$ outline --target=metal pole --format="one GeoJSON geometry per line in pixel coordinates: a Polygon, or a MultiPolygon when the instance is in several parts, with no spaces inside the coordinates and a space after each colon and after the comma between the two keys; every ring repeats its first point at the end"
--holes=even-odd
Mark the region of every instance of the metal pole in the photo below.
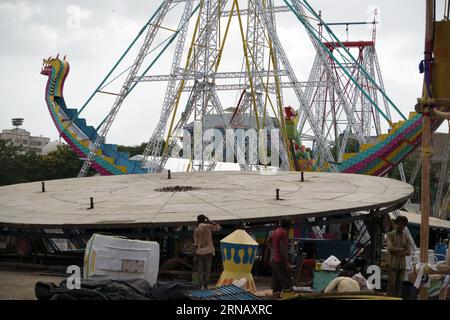
{"type": "Polygon", "coordinates": [[[445,7],[446,7],[445,12],[445,19],[448,20],[450,15],[450,1],[448,0],[446,0],[445,7]]]}
{"type": "MultiPolygon", "coordinates": [[[[431,156],[431,130],[430,107],[428,104],[423,104],[423,111],[422,138],[421,150],[422,166],[421,199],[421,220],[420,243],[420,262],[423,266],[428,263],[429,231],[430,199],[430,178],[431,156]]],[[[425,51],[425,62],[426,66],[425,81],[423,93],[425,99],[430,98],[430,93],[426,82],[430,71],[433,48],[433,32],[434,0],[426,0],[426,28],[425,51]]],[[[428,300],[428,290],[426,287],[420,286],[419,293],[420,300],[428,300]]]]}
{"type": "MultiPolygon", "coordinates": [[[[422,171],[421,194],[421,221],[420,244],[420,260],[421,264],[428,264],[429,232],[430,201],[430,178],[431,156],[431,123],[429,111],[424,109],[423,118],[421,154],[422,160],[422,171]]],[[[424,287],[420,287],[420,299],[424,300],[428,299],[428,290],[424,287]]]]}

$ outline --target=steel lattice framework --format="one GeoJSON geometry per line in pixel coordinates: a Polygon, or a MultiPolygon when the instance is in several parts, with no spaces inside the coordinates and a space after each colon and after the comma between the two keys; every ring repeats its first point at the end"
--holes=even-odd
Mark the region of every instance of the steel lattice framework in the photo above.
{"type": "MultiPolygon", "coordinates": [[[[98,128],[98,135],[78,176],[85,176],[97,153],[100,145],[104,144],[108,133],[125,99],[136,86],[151,82],[165,81],[167,85],[157,125],[149,140],[142,157],[141,164],[150,172],[158,172],[163,169],[170,155],[181,148],[181,142],[191,141],[195,152],[190,164],[193,170],[214,170],[216,159],[204,159],[201,151],[206,144],[197,136],[192,143],[189,136],[184,136],[186,125],[194,123],[195,132],[199,135],[204,132],[206,119],[212,115],[220,118],[222,129],[237,129],[246,121],[254,120],[257,129],[279,129],[279,151],[282,170],[294,170],[294,161],[288,145],[283,109],[285,105],[284,90],[291,90],[296,100],[288,102],[299,110],[300,118],[298,130],[303,140],[312,142],[315,158],[328,165],[331,171],[336,171],[335,163],[341,161],[350,137],[355,137],[360,144],[365,144],[371,135],[380,134],[380,113],[390,122],[389,103],[395,107],[386,96],[373,40],[370,45],[358,44],[359,54],[357,59],[338,61],[335,54],[346,46],[339,42],[325,41],[322,32],[311,27],[313,20],[324,24],[305,0],[279,0],[286,5],[275,5],[273,0],[164,0],[130,47],[134,45],[141,34],[146,34],[132,66],[127,69],[126,78],[109,112],[98,128]],[[309,79],[305,81],[299,81],[279,38],[276,26],[276,13],[289,12],[293,13],[304,26],[317,54],[309,79]],[[221,70],[221,63],[230,32],[239,34],[243,51],[234,70],[221,70]],[[148,72],[173,43],[175,47],[169,74],[153,74],[148,72]],[[223,95],[233,91],[240,97],[230,121],[227,117],[223,107],[223,95]],[[172,20],[168,17],[175,7],[182,8],[176,28],[170,26],[172,20]],[[172,33],[165,43],[156,45],[157,34],[168,30],[172,33]],[[146,69],[144,63],[153,51],[157,50],[163,44],[162,49],[146,69]],[[381,112],[377,105],[383,99],[385,113],[381,112]],[[238,28],[230,31],[232,22],[237,22],[238,28]]],[[[237,146],[235,151],[242,170],[252,169],[245,151],[237,146]]],[[[92,99],[92,95],[79,111],[77,116],[92,99]]],[[[222,152],[223,145],[216,146],[216,150],[222,152]]],[[[101,92],[101,84],[95,93],[101,92]]],[[[114,68],[122,61],[123,55],[114,68]]]]}
{"type": "MultiPolygon", "coordinates": [[[[229,138],[227,129],[234,130],[255,124],[255,129],[279,129],[279,135],[271,138],[276,141],[281,161],[280,168],[284,170],[299,169],[296,151],[292,146],[292,135],[288,138],[286,121],[293,128],[298,115],[285,120],[284,107],[291,104],[300,116],[297,130],[302,140],[311,142],[315,162],[307,169],[316,170],[318,166],[323,170],[383,175],[398,164],[403,181],[405,177],[399,158],[391,163],[377,156],[378,149],[365,159],[348,150],[350,139],[358,141],[359,147],[371,145],[371,138],[381,136],[381,118],[387,121],[393,132],[392,143],[380,146],[382,156],[401,156],[410,149],[396,148],[401,140],[414,133],[418,121],[414,116],[400,133],[392,122],[390,108],[395,109],[404,120],[408,121],[386,94],[375,47],[376,19],[371,41],[341,42],[322,19],[309,4],[307,0],[278,0],[283,6],[275,5],[275,0],[164,0],[96,90],[79,110],[67,108],[61,94],[55,95],[55,80],[62,87],[69,68],[67,62],[58,58],[45,60],[43,74],[50,76],[53,68],[60,68],[59,79],[51,78],[47,101],[59,130],[85,160],[79,176],[85,176],[92,164],[102,174],[159,172],[164,169],[170,156],[180,151],[190,155],[190,169],[197,171],[214,171],[217,159],[204,157],[203,149],[211,141],[203,142],[205,129],[210,129],[207,119],[219,119],[218,127],[227,132],[226,139],[214,146],[216,155],[223,154],[224,146],[232,145],[242,170],[252,170],[248,151],[241,149],[235,136],[229,138]],[[167,83],[158,123],[146,146],[140,161],[132,160],[115,146],[106,144],[106,138],[126,98],[137,85],[162,81],[167,83]],[[299,81],[280,39],[277,30],[276,13],[291,12],[304,27],[316,52],[312,69],[307,81],[299,81]],[[116,97],[107,115],[97,128],[87,125],[85,119],[78,117],[96,93],[112,94],[116,97]],[[142,35],[143,39],[131,66],[124,71],[125,79],[118,93],[103,92],[104,84],[142,35]],[[243,52],[237,53],[236,66],[226,71],[221,64],[233,21],[238,23],[233,35],[238,35],[243,52]],[[173,43],[174,51],[168,74],[148,73],[173,43]],[[230,108],[224,109],[225,102],[224,95],[234,91],[239,100],[230,108]],[[169,38],[158,44],[161,34],[170,31],[169,38]],[[186,127],[193,128],[194,136],[186,135],[186,127]],[[294,93],[287,104],[286,89],[294,93]],[[181,7],[175,20],[169,15],[181,7]],[[193,145],[194,153],[180,148],[193,145]],[[377,164],[368,169],[368,160],[377,164]],[[233,109],[232,117],[224,111],[233,109]],[[351,53],[357,51],[356,59],[351,53]]],[[[356,225],[359,239],[366,245],[371,241],[363,222],[359,221],[356,225]]],[[[435,215],[439,215],[444,185],[439,185],[435,215]]],[[[323,229],[312,227],[317,237],[322,237],[323,229]]],[[[448,190],[443,201],[445,208],[450,198],[448,190]]],[[[450,143],[446,147],[445,159],[450,152],[450,143]]],[[[447,167],[442,168],[442,177],[447,167]]]]}
{"type": "MultiPolygon", "coordinates": [[[[291,11],[287,6],[275,6],[272,0],[257,1],[253,0],[246,1],[247,7],[239,8],[240,2],[235,0],[165,0],[160,6],[144,29],[146,35],[144,41],[108,114],[99,127],[95,143],[90,146],[90,152],[78,176],[85,176],[100,145],[105,142],[108,133],[125,99],[135,86],[143,82],[166,81],[167,85],[158,123],[145,149],[141,163],[147,166],[149,171],[161,171],[173,150],[179,147],[183,130],[188,122],[194,121],[196,128],[203,129],[204,118],[212,114],[223,118],[223,128],[234,128],[244,118],[254,118],[258,129],[279,127],[281,168],[288,170],[292,167],[292,159],[286,147],[283,111],[283,89],[293,89],[298,100],[298,104],[312,124],[312,130],[317,136],[321,134],[313,113],[308,110],[308,105],[302,87],[312,85],[298,80],[277,35],[275,13],[291,11]],[[156,48],[155,39],[159,31],[170,29],[165,25],[168,14],[175,6],[185,5],[178,24],[167,44],[175,43],[174,53],[169,74],[148,75],[148,70],[154,65],[153,61],[147,69],[143,67],[146,57],[156,48]],[[245,67],[235,71],[223,71],[219,68],[227,37],[232,19],[238,20],[244,54],[243,63],[245,67]],[[219,92],[237,91],[242,96],[232,121],[226,121],[219,92]],[[184,50],[187,43],[189,51],[184,50]],[[184,100],[181,95],[188,95],[184,100]],[[192,38],[187,38],[191,32],[192,38]]],[[[203,159],[201,154],[196,154],[191,166],[195,170],[213,170],[215,163],[213,159],[203,159]]],[[[329,162],[333,160],[330,150],[324,139],[319,137],[316,141],[318,147],[329,162]]],[[[236,152],[240,157],[245,159],[244,151],[237,148],[236,152]]],[[[240,165],[243,170],[250,170],[250,165],[246,163],[240,165]]]]}
{"type": "MultiPolygon", "coordinates": [[[[374,107],[366,96],[361,93],[360,88],[364,89],[377,106],[381,100],[387,118],[391,122],[391,115],[387,99],[379,94],[379,87],[384,91],[384,84],[375,47],[376,20],[373,20],[373,32],[371,41],[321,42],[336,57],[344,57],[339,51],[343,49],[355,51],[356,62],[345,59],[341,59],[341,66],[337,65],[336,61],[326,54],[322,48],[317,47],[317,52],[305,90],[309,108],[314,112],[317,122],[316,124],[325,140],[335,151],[333,155],[336,162],[342,162],[344,153],[348,151],[349,137],[353,138],[361,145],[370,141],[371,136],[375,138],[381,134],[380,113],[374,107]],[[378,87],[370,82],[367,75],[361,71],[366,70],[371,78],[376,80],[378,87]],[[352,82],[349,75],[356,79],[356,83],[352,82]],[[343,65],[347,72],[343,72],[343,65]]],[[[310,141],[312,145],[316,144],[316,135],[310,133],[311,129],[307,125],[306,116],[302,115],[298,128],[304,141],[310,141]]],[[[326,160],[316,151],[314,156],[322,161],[326,160]]]]}

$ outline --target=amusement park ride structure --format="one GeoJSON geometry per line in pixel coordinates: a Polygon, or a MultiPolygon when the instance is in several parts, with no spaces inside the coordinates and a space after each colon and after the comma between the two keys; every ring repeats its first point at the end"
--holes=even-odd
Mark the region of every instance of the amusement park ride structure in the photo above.
{"type": "MultiPolygon", "coordinates": [[[[295,171],[326,171],[384,176],[398,166],[405,181],[401,161],[417,147],[421,141],[422,115],[412,111],[407,119],[386,93],[375,48],[376,12],[374,16],[371,41],[340,41],[331,28],[334,24],[325,22],[306,0],[282,0],[283,5],[275,5],[274,0],[248,0],[246,8],[241,8],[241,0],[164,0],[111,70],[80,109],[67,108],[63,95],[63,86],[70,68],[67,61],[58,57],[44,60],[43,74],[49,77],[46,90],[46,101],[53,120],[60,134],[84,162],[78,177],[84,177],[91,166],[102,175],[136,174],[162,171],[169,157],[182,141],[190,138],[183,136],[183,130],[191,120],[203,133],[205,117],[213,114],[222,119],[221,129],[237,129],[242,118],[254,118],[258,129],[279,129],[279,151],[281,162],[280,169],[295,171]],[[168,82],[157,126],[150,138],[140,161],[130,160],[128,154],[117,151],[117,145],[106,143],[107,135],[127,97],[138,84],[158,81],[168,82]],[[299,21],[306,31],[316,52],[312,69],[308,81],[299,80],[277,33],[276,14],[288,11],[299,21]],[[113,93],[115,101],[103,121],[95,129],[79,116],[91,102],[95,95],[103,93],[113,75],[141,38],[144,38],[132,65],[125,69],[126,76],[119,93],[113,93]],[[233,21],[237,21],[238,33],[243,50],[243,70],[222,71],[220,67],[233,21]],[[169,74],[153,74],[153,67],[174,43],[174,52],[169,74]],[[225,120],[222,95],[232,92],[240,97],[231,121],[225,120]],[[169,16],[178,7],[183,5],[176,29],[171,26],[169,16]],[[382,133],[382,119],[390,126],[387,134],[382,133]],[[350,140],[357,140],[357,148],[350,151],[350,140]],[[310,154],[301,142],[310,142],[312,147],[310,154]],[[393,110],[403,119],[393,123],[393,110]],[[293,98],[287,103],[287,90],[293,92],[293,98]],[[156,40],[169,33],[168,37],[159,44],[156,40]],[[351,53],[353,49],[357,51],[356,57],[351,53]]],[[[190,168],[195,171],[212,171],[216,164],[215,159],[205,159],[201,156],[191,158],[190,168]]],[[[246,151],[236,147],[236,153],[245,160],[240,166],[241,170],[253,170],[245,155],[246,151]]],[[[436,130],[444,120],[435,118],[431,120],[431,130],[436,130]]],[[[360,223],[361,234],[366,235],[364,224],[360,223]]],[[[194,135],[194,143],[205,143],[194,135]]],[[[365,24],[346,22],[343,25],[365,24]]]]}
{"type": "MultiPolygon", "coordinates": [[[[328,26],[345,26],[348,36],[349,26],[373,24],[371,41],[345,41],[341,43],[333,42],[323,42],[327,49],[331,51],[348,50],[357,50],[357,62],[342,61],[342,65],[356,80],[356,84],[347,76],[330,56],[321,57],[316,55],[305,92],[310,106],[318,120],[323,135],[330,145],[335,145],[335,155],[337,162],[342,162],[349,138],[351,134],[361,145],[367,142],[370,137],[381,135],[380,114],[370,103],[366,97],[362,95],[358,87],[363,87],[378,106],[378,92],[376,87],[370,83],[361,70],[365,69],[384,92],[384,86],[375,46],[376,36],[377,14],[375,10],[373,22],[354,22],[328,23],[328,26]]],[[[310,136],[305,128],[307,118],[303,116],[299,122],[298,130],[301,134],[302,141],[310,141],[314,144],[315,140],[314,136],[310,136]]],[[[388,119],[392,122],[389,106],[385,97],[381,97],[383,101],[384,111],[388,119]]],[[[322,39],[323,25],[319,23],[319,35],[322,39]]]]}
{"type": "MultiPolygon", "coordinates": [[[[162,170],[172,152],[183,138],[181,134],[188,121],[192,121],[203,130],[205,116],[214,114],[221,118],[223,129],[239,127],[240,117],[255,117],[257,129],[279,128],[281,170],[315,170],[384,175],[398,165],[402,159],[415,148],[420,140],[418,127],[419,115],[413,114],[407,120],[385,92],[375,49],[375,19],[372,42],[341,42],[330,28],[306,1],[284,0],[285,6],[275,6],[272,0],[264,1],[249,0],[247,8],[241,9],[237,0],[224,1],[168,0],[162,3],[103,81],[80,109],[67,109],[62,94],[62,88],[69,69],[66,59],[47,59],[43,73],[50,75],[47,100],[58,129],[81,158],[86,159],[79,175],[84,176],[91,165],[102,175],[130,173],[158,172],[162,170]],[[167,87],[158,123],[146,147],[141,162],[129,160],[128,155],[117,151],[117,145],[106,144],[106,137],[119,111],[130,92],[141,82],[167,81],[167,87]],[[308,81],[299,81],[278,36],[276,26],[276,13],[291,11],[306,29],[317,55],[308,81]],[[145,38],[132,65],[125,70],[128,74],[109,112],[97,128],[89,126],[80,115],[96,94],[104,93],[105,84],[143,34],[145,38]],[[233,19],[237,19],[243,51],[243,71],[220,71],[220,65],[233,19]],[[174,41],[175,49],[169,74],[153,75],[148,73],[174,41]],[[231,122],[225,120],[220,93],[234,91],[240,98],[231,122]],[[174,8],[185,4],[176,30],[165,25],[165,19],[174,8]],[[302,148],[302,140],[312,142],[312,157],[296,151],[302,148]],[[155,40],[158,33],[168,30],[173,34],[157,46],[155,40]],[[299,109],[287,107],[285,95],[286,90],[292,90],[296,101],[289,102],[299,109]],[[347,146],[350,138],[356,138],[360,149],[351,154],[347,146]],[[388,136],[381,134],[380,118],[386,120],[390,128],[388,136]],[[392,123],[391,108],[398,112],[404,120],[398,123],[392,123]],[[145,69],[144,61],[157,50],[157,54],[145,69]],[[355,47],[359,50],[358,58],[354,58],[350,51],[355,47]],[[192,36],[186,52],[187,37],[191,32],[192,36]],[[383,101],[383,108],[379,107],[378,101],[383,101]],[[193,22],[192,32],[188,25],[193,22]]],[[[192,170],[213,171],[215,160],[193,157],[191,166],[192,170]]],[[[249,163],[241,163],[241,170],[251,170],[249,163]]],[[[238,147],[236,153],[246,153],[238,147]]]]}

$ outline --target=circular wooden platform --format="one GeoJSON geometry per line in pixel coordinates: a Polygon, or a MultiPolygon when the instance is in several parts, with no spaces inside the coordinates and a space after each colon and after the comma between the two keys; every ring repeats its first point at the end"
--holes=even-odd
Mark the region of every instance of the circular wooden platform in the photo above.
{"type": "Polygon", "coordinates": [[[405,202],[413,191],[413,187],[400,181],[384,178],[351,174],[317,173],[305,173],[305,182],[300,182],[300,172],[279,172],[274,175],[262,174],[258,172],[207,172],[202,173],[172,173],[171,179],[167,179],[167,173],[81,178],[45,181],[46,192],[41,192],[41,182],[13,185],[0,188],[0,225],[7,226],[36,228],[49,227],[68,227],[157,225],[184,225],[195,224],[197,214],[204,214],[212,220],[220,222],[263,221],[274,221],[284,216],[295,217],[309,217],[322,216],[381,208],[405,202]],[[90,197],[94,197],[94,208],[90,209],[90,197]],[[280,200],[276,200],[276,189],[280,189],[280,200]]]}

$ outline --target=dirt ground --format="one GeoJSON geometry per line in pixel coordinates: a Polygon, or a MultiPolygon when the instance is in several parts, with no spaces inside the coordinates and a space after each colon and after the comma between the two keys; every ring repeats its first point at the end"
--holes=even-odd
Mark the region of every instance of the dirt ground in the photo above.
{"type": "MultiPolygon", "coordinates": [[[[58,285],[66,277],[54,275],[46,275],[46,271],[38,270],[40,271],[26,270],[16,270],[0,268],[0,300],[36,300],[34,289],[36,282],[40,281],[45,282],[52,282],[58,285]]],[[[256,285],[258,290],[267,290],[270,286],[270,278],[262,277],[260,278],[255,278],[256,285]]],[[[212,287],[215,284],[211,284],[212,287]]]]}
{"type": "Polygon", "coordinates": [[[53,282],[57,285],[64,277],[56,276],[44,275],[45,272],[41,271],[32,271],[26,270],[17,271],[6,269],[0,269],[0,300],[36,300],[34,291],[35,283],[39,281],[48,282],[53,282]]]}

